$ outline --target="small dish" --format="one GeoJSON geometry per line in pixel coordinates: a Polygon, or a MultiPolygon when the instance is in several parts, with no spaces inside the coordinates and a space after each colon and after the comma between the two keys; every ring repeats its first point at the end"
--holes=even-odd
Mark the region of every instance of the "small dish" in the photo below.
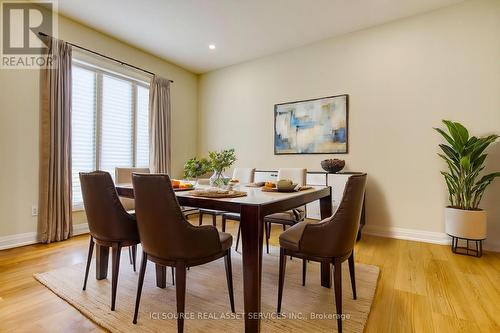
{"type": "Polygon", "coordinates": [[[291,192],[295,191],[298,184],[289,184],[291,185],[282,186],[278,186],[277,189],[278,192],[291,192]]]}

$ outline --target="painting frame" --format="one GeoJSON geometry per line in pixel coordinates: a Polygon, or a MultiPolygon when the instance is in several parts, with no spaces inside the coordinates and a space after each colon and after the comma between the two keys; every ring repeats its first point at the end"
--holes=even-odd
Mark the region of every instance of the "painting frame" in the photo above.
{"type": "Polygon", "coordinates": [[[340,95],[335,95],[323,97],[301,100],[289,102],[279,103],[274,105],[274,132],[273,137],[274,151],[274,155],[320,155],[341,154],[341,155],[349,153],[349,94],[338,94],[340,95]],[[327,99],[333,99],[340,97],[345,97],[345,136],[345,150],[337,152],[279,152],[277,146],[277,129],[276,127],[277,123],[278,107],[285,105],[291,105],[299,103],[310,102],[327,99]]]}

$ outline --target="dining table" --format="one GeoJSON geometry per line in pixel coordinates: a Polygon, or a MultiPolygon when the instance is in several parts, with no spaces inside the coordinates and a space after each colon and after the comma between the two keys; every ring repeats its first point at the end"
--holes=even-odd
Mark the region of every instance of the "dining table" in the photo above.
{"type": "MultiPolygon", "coordinates": [[[[177,200],[181,206],[209,209],[228,212],[239,213],[241,217],[242,257],[243,267],[243,287],[245,332],[260,332],[261,306],[261,288],[264,223],[264,217],[271,214],[285,211],[299,207],[318,200],[320,201],[320,208],[321,220],[332,215],[332,191],[330,186],[313,186],[304,190],[293,192],[265,192],[261,188],[247,187],[241,184],[238,190],[246,192],[245,196],[233,198],[210,198],[191,195],[190,191],[176,191],[177,200]]],[[[106,278],[108,255],[105,248],[96,250],[96,274],[98,279],[106,278]]],[[[321,285],[327,288],[331,287],[331,268],[328,264],[321,264],[321,285]]],[[[134,192],[132,184],[117,184],[116,187],[119,197],[134,198],[134,192]]],[[[157,284],[161,284],[157,273],[157,284]]]]}

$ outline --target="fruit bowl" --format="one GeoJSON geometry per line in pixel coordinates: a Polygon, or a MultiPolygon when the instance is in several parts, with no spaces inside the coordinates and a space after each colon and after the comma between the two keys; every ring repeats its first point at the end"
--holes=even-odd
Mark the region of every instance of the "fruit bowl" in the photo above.
{"type": "Polygon", "coordinates": [[[344,160],[336,159],[329,159],[321,161],[321,165],[324,170],[330,173],[336,173],[342,170],[345,166],[345,162],[344,160]]]}
{"type": "Polygon", "coordinates": [[[295,191],[295,187],[296,188],[298,184],[294,183],[296,184],[291,184],[279,186],[277,186],[277,191],[280,192],[291,192],[295,191]]]}

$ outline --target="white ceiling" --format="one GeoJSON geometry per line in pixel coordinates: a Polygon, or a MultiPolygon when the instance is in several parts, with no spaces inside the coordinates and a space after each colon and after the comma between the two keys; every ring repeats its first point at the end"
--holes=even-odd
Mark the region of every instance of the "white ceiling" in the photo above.
{"type": "Polygon", "coordinates": [[[331,37],[462,2],[461,0],[205,0],[59,0],[59,11],[64,15],[181,66],[196,73],[201,73],[293,48],[331,37]],[[209,50],[208,44],[216,44],[216,50],[209,50]]]}

